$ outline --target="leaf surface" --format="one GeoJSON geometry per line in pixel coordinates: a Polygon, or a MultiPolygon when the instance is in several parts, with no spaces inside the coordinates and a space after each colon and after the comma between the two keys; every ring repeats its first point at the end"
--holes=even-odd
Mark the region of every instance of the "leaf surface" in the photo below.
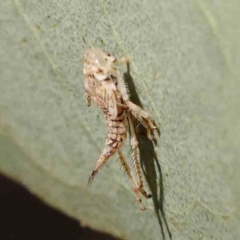
{"type": "MultiPolygon", "coordinates": [[[[237,239],[239,235],[240,205],[240,190],[238,182],[240,167],[240,121],[239,68],[240,64],[239,27],[239,16],[240,6],[237,0],[226,2],[200,0],[190,1],[144,0],[122,1],[64,0],[43,1],[31,0],[13,0],[0,2],[0,62],[0,171],[5,174],[19,181],[46,202],[93,228],[113,234],[121,238],[131,240],[140,239],[169,239],[167,225],[174,239],[237,239]],[[162,177],[161,183],[158,169],[153,171],[149,179],[164,187],[164,209],[166,223],[163,215],[156,210],[153,200],[143,200],[148,209],[144,212],[139,211],[128,181],[119,168],[119,164],[113,157],[98,174],[91,187],[87,189],[87,181],[105,141],[106,129],[102,112],[95,105],[88,109],[85,105],[82,69],[82,54],[84,49],[92,46],[98,47],[112,53],[117,57],[128,56],[131,60],[131,72],[138,95],[144,107],[156,121],[161,131],[160,143],[157,149],[162,177]]],[[[130,161],[131,155],[127,141],[124,152],[130,161]]]]}

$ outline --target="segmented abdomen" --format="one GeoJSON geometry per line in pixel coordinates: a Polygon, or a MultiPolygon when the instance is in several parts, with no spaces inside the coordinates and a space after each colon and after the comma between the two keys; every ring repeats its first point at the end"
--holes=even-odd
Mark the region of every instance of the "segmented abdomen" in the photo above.
{"type": "Polygon", "coordinates": [[[105,149],[104,154],[112,154],[119,148],[120,148],[123,142],[126,138],[128,127],[127,115],[126,108],[122,107],[123,105],[122,99],[119,93],[113,80],[111,79],[106,79],[105,82],[97,83],[94,85],[98,84],[94,91],[93,100],[97,103],[98,107],[102,109],[105,115],[108,131],[106,142],[107,148],[105,149]]]}
{"type": "Polygon", "coordinates": [[[126,110],[124,109],[119,109],[117,118],[113,119],[112,117],[105,112],[106,121],[107,121],[108,132],[106,141],[106,145],[107,145],[114,148],[120,148],[125,139],[126,139],[128,126],[126,110]]]}

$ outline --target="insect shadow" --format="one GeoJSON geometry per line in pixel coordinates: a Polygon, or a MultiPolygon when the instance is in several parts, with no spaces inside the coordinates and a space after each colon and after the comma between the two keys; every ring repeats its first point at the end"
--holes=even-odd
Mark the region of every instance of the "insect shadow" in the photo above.
{"type": "MultiPolygon", "coordinates": [[[[172,239],[172,235],[170,230],[165,216],[164,207],[164,193],[163,180],[161,168],[157,157],[155,152],[153,143],[147,137],[146,131],[144,127],[139,123],[136,129],[137,135],[137,139],[139,143],[140,158],[142,169],[152,194],[152,198],[156,215],[157,217],[163,239],[165,240],[165,232],[166,230],[170,239],[172,239]]],[[[133,79],[130,73],[130,66],[131,65],[127,64],[127,72],[124,73],[124,79],[128,86],[130,95],[130,100],[137,105],[142,107],[142,105],[138,95],[136,89],[133,79]]],[[[160,131],[159,134],[160,137],[160,131]]]]}

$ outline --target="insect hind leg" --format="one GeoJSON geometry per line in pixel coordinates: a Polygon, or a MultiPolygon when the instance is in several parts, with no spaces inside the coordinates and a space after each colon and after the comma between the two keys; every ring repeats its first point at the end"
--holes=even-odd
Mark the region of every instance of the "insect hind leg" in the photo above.
{"type": "Polygon", "coordinates": [[[151,198],[152,196],[152,195],[147,193],[144,188],[142,176],[140,166],[139,151],[138,147],[138,143],[133,122],[131,113],[128,113],[129,126],[131,137],[131,146],[133,154],[133,161],[135,166],[137,179],[137,188],[140,193],[146,198],[151,198]]]}
{"type": "Polygon", "coordinates": [[[141,192],[138,186],[138,185],[133,177],[132,172],[122,153],[119,149],[118,151],[118,155],[119,159],[121,162],[123,168],[127,174],[129,178],[132,183],[133,186],[136,199],[139,205],[139,208],[142,210],[146,210],[146,207],[142,205],[142,201],[140,196],[140,192],[141,192]]]}

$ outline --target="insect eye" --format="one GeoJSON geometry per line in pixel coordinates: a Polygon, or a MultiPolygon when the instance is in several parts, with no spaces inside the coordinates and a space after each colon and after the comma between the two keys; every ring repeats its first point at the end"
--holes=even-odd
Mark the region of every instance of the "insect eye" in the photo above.
{"type": "Polygon", "coordinates": [[[111,56],[111,54],[109,53],[107,53],[107,56],[111,56]]]}

